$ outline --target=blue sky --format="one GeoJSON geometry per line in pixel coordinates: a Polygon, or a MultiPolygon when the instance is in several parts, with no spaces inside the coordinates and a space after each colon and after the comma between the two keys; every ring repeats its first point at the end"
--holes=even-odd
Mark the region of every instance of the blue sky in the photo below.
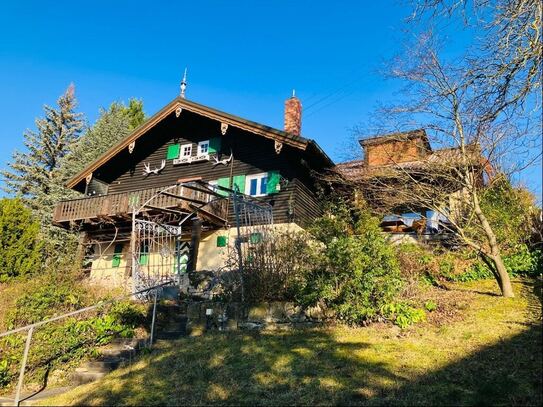
{"type": "MultiPolygon", "coordinates": [[[[166,2],[110,1],[76,2],[72,1],[30,2],[0,1],[0,148],[0,167],[4,168],[14,149],[22,149],[22,133],[27,128],[32,128],[35,117],[42,116],[42,104],[52,104],[71,81],[75,84],[80,109],[91,123],[97,118],[99,108],[116,100],[127,101],[131,96],[143,99],[146,113],[150,116],[177,95],[183,70],[189,67],[187,98],[243,117],[279,128],[283,127],[283,103],[294,87],[304,106],[303,135],[315,139],[337,162],[357,152],[350,129],[358,123],[366,121],[378,103],[391,100],[398,88],[378,73],[384,61],[399,52],[403,37],[404,19],[410,11],[397,1],[384,0],[379,2],[271,1],[220,1],[166,2]]],[[[523,181],[541,194],[541,170],[531,172],[523,181]]],[[[450,48],[462,46],[460,34],[450,48]]]]}

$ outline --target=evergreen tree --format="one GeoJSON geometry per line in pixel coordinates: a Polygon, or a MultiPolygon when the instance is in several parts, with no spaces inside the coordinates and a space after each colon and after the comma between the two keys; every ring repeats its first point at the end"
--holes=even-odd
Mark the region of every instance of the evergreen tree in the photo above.
{"type": "Polygon", "coordinates": [[[63,180],[66,181],[81,171],[88,165],[104,153],[110,148],[129,135],[132,130],[142,124],[145,119],[142,102],[135,99],[131,99],[127,107],[122,103],[116,102],[112,103],[108,109],[101,109],[100,116],[91,128],[81,137],[74,144],[69,154],[63,158],[61,166],[63,180]]]}
{"type": "Polygon", "coordinates": [[[42,252],[41,254],[42,244],[39,240],[40,225],[33,217],[31,211],[22,203],[20,199],[12,199],[4,198],[0,200],[0,283],[5,282],[12,278],[29,274],[36,271],[41,268],[42,252]]]}
{"type": "Polygon", "coordinates": [[[83,115],[75,111],[77,104],[74,85],[72,83],[57,101],[58,107],[44,106],[45,117],[36,119],[36,125],[37,131],[27,130],[24,134],[24,142],[27,152],[15,152],[11,163],[8,164],[8,169],[1,172],[5,180],[4,191],[21,198],[26,205],[31,208],[34,215],[41,223],[42,237],[50,250],[63,246],[65,233],[52,225],[52,214],[54,206],[58,201],[66,197],[66,190],[63,186],[60,174],[60,166],[62,161],[80,135],[84,125],[83,115]]]}

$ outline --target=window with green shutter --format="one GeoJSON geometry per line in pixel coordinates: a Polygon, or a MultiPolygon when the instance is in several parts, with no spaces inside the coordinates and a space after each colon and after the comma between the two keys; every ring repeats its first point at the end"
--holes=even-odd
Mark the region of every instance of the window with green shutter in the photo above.
{"type": "Polygon", "coordinates": [[[245,193],[245,188],[246,176],[244,175],[237,175],[233,177],[233,187],[232,189],[236,190],[241,193],[245,193]]]}
{"type": "Polygon", "coordinates": [[[176,144],[168,146],[167,153],[167,159],[175,159],[179,157],[180,149],[180,144],[176,144]]]}
{"type": "Polygon", "coordinates": [[[262,240],[262,234],[258,232],[254,233],[251,233],[249,237],[249,242],[252,244],[257,244],[261,242],[262,240]]]}
{"type": "Polygon", "coordinates": [[[221,148],[221,138],[217,137],[213,138],[212,137],[209,141],[208,152],[210,154],[219,153],[221,148]]]}
{"type": "Polygon", "coordinates": [[[226,247],[227,245],[228,240],[227,236],[217,236],[217,247],[226,247]]]}
{"type": "Polygon", "coordinates": [[[139,263],[141,265],[148,265],[149,261],[149,246],[147,242],[142,242],[140,246],[140,250],[139,263]]]}
{"type": "MultiPolygon", "coordinates": [[[[228,177],[224,177],[226,178],[219,178],[217,181],[217,185],[221,187],[228,188],[230,188],[230,178],[228,177]]],[[[228,192],[220,189],[218,189],[217,192],[219,195],[224,196],[228,196],[228,192]]]]}
{"type": "Polygon", "coordinates": [[[120,266],[122,252],[123,248],[123,244],[116,244],[114,248],[114,252],[112,260],[112,267],[116,268],[120,266]]]}
{"type": "Polygon", "coordinates": [[[280,192],[280,175],[278,171],[269,171],[268,173],[266,189],[267,194],[274,194],[280,192]]]}

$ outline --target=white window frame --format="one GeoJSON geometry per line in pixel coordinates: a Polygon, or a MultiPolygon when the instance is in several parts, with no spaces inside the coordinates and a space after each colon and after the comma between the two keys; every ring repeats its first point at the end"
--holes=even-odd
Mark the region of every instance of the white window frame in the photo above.
{"type": "Polygon", "coordinates": [[[262,182],[262,178],[267,177],[265,178],[269,177],[267,172],[264,173],[260,173],[256,174],[246,175],[245,193],[246,195],[250,195],[250,187],[251,181],[252,180],[256,179],[257,181],[257,194],[255,195],[251,195],[252,196],[256,197],[260,197],[268,195],[267,192],[264,193],[260,193],[262,182]]]}
{"type": "Polygon", "coordinates": [[[187,158],[192,156],[192,144],[185,144],[181,145],[179,158],[187,158]],[[187,148],[189,149],[188,154],[184,154],[185,150],[185,148],[187,148]]]}
{"type": "Polygon", "coordinates": [[[210,140],[206,140],[198,142],[197,152],[197,156],[205,155],[209,155],[209,148],[210,140]],[[202,151],[202,147],[203,145],[207,145],[206,151],[204,152],[202,151]]]}

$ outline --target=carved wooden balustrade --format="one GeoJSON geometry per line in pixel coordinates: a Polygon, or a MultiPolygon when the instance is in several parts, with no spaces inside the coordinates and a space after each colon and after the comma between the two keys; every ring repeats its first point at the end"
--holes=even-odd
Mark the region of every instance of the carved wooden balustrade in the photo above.
{"type": "Polygon", "coordinates": [[[61,201],[56,206],[53,216],[53,222],[62,227],[71,222],[90,222],[102,219],[129,218],[135,208],[140,211],[162,211],[176,213],[189,213],[201,208],[198,212],[214,223],[223,224],[227,221],[228,201],[212,190],[207,184],[200,182],[193,182],[164,187],[152,188],[128,192],[61,201]]]}

